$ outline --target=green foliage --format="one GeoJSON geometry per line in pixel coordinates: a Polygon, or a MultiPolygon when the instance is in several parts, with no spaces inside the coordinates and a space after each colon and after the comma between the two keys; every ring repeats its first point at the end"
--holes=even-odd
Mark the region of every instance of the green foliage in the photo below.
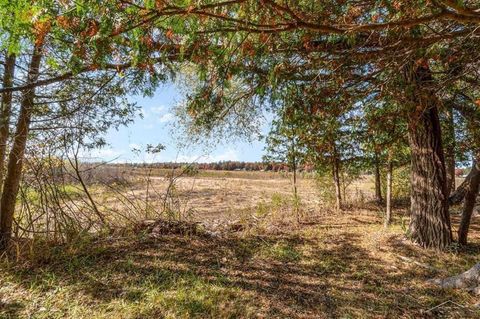
{"type": "Polygon", "coordinates": [[[332,206],[333,207],[335,203],[335,187],[332,179],[331,174],[323,174],[319,172],[317,172],[315,176],[315,180],[317,185],[318,192],[320,201],[328,206],[332,206]]]}
{"type": "Polygon", "coordinates": [[[401,118],[402,107],[392,99],[389,98],[381,100],[374,98],[364,100],[363,110],[365,121],[362,125],[362,131],[360,140],[363,156],[361,163],[365,170],[373,172],[377,164],[380,169],[385,168],[390,160],[394,166],[402,166],[409,162],[410,158],[410,152],[407,139],[408,134],[407,127],[407,123],[401,118]]]}
{"type": "Polygon", "coordinates": [[[302,123],[301,110],[295,103],[298,99],[298,91],[294,88],[288,88],[283,102],[284,106],[278,110],[276,117],[272,122],[272,127],[270,132],[266,139],[266,154],[263,158],[264,162],[276,162],[285,163],[291,171],[297,170],[302,163],[305,154],[301,144],[300,137],[302,123]]]}
{"type": "MultiPolygon", "coordinates": [[[[409,198],[411,191],[410,174],[410,170],[409,166],[403,166],[394,168],[392,176],[392,198],[398,200],[404,200],[409,198]]],[[[382,190],[383,194],[386,194],[386,183],[382,183],[382,190]]],[[[382,180],[386,181],[386,171],[382,170],[382,180]]]]}
{"type": "Polygon", "coordinates": [[[410,174],[410,170],[408,166],[404,166],[393,170],[392,190],[392,194],[393,198],[402,199],[409,198],[411,191],[410,174]]]}
{"type": "Polygon", "coordinates": [[[182,173],[186,176],[191,176],[189,177],[196,176],[199,174],[199,170],[197,166],[195,165],[183,165],[181,169],[182,173]]]}

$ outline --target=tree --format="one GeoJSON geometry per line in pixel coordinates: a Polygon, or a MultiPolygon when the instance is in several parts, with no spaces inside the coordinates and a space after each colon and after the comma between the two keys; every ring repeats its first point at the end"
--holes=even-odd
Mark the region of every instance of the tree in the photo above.
{"type": "Polygon", "coordinates": [[[266,139],[266,154],[263,158],[265,162],[274,162],[285,163],[290,171],[293,173],[293,191],[295,206],[298,222],[300,218],[298,208],[297,172],[304,156],[303,150],[299,140],[299,133],[301,129],[298,125],[301,125],[299,113],[302,110],[296,104],[298,100],[298,89],[290,87],[287,90],[284,101],[285,105],[278,110],[277,118],[272,121],[272,128],[266,139]]]}
{"type": "MultiPolygon", "coordinates": [[[[15,106],[16,126],[8,161],[0,203],[0,245],[2,249],[7,247],[11,234],[18,191],[22,177],[22,170],[27,146],[31,136],[32,122],[37,121],[35,117],[48,113],[52,115],[55,105],[62,109],[69,100],[75,99],[75,94],[67,95],[65,88],[78,80],[85,81],[98,91],[103,91],[106,85],[91,80],[101,78],[106,74],[123,77],[123,88],[114,92],[119,96],[126,95],[128,86],[130,93],[148,93],[166,76],[158,74],[150,61],[148,65],[140,65],[135,59],[141,57],[150,59],[153,49],[146,50],[150,45],[140,38],[138,33],[128,35],[129,30],[127,25],[138,22],[138,16],[120,26],[109,23],[128,12],[117,9],[113,15],[105,16],[105,11],[117,8],[115,3],[111,2],[105,7],[94,5],[89,7],[86,13],[82,3],[76,4],[78,10],[72,10],[69,4],[46,1],[38,4],[26,1],[0,3],[0,12],[3,20],[0,25],[1,45],[6,51],[7,62],[11,61],[13,56],[21,64],[26,57],[31,58],[28,66],[22,64],[19,72],[8,66],[4,70],[2,93],[2,129],[0,133],[0,141],[8,139],[8,125],[4,124],[10,122],[10,108],[15,106]],[[12,105],[12,92],[19,92],[20,103],[12,105]],[[124,64],[114,63],[115,59],[124,57],[129,60],[124,64]],[[143,41],[143,46],[133,46],[134,41],[143,41]],[[16,87],[9,83],[25,83],[16,87]],[[104,28],[97,22],[102,18],[104,28]],[[120,40],[119,34],[127,35],[120,40]],[[90,77],[80,77],[88,73],[90,77]],[[124,40],[130,40],[126,46],[124,40]],[[118,36],[110,41],[105,40],[118,36]],[[45,54],[53,51],[55,54],[45,54]],[[25,67],[27,72],[21,72],[25,67]]],[[[109,109],[115,115],[127,117],[129,113],[122,113],[121,105],[109,109]]],[[[108,117],[103,122],[103,128],[109,126],[108,117]]],[[[82,112],[81,105],[73,113],[82,112]]],[[[77,82],[77,90],[81,89],[77,82]]]]}
{"type": "Polygon", "coordinates": [[[346,182],[344,178],[345,174],[355,176],[356,163],[360,153],[358,146],[350,142],[358,136],[358,125],[355,106],[343,92],[335,89],[334,83],[315,83],[307,82],[300,86],[301,90],[297,97],[296,107],[300,110],[297,113],[299,132],[299,140],[305,152],[305,161],[313,165],[317,174],[324,175],[327,171],[331,175],[335,191],[335,206],[337,210],[342,210],[345,194],[346,182]]]}
{"type": "MultiPolygon", "coordinates": [[[[7,152],[7,143],[9,136],[10,132],[10,123],[12,104],[12,92],[4,92],[1,97],[0,124],[0,192],[3,184],[5,160],[7,152]]],[[[5,58],[5,64],[4,71],[2,87],[10,87],[13,85],[13,81],[15,69],[16,58],[14,54],[10,54],[6,53],[5,58]]]]}
{"type": "Polygon", "coordinates": [[[409,141],[412,157],[412,202],[411,207],[412,217],[409,229],[411,239],[424,247],[444,249],[452,242],[446,195],[446,172],[439,112],[441,105],[438,86],[453,82],[474,72],[474,68],[455,76],[450,73],[441,81],[431,73],[430,67],[440,68],[441,64],[451,64],[454,60],[463,65],[474,62],[476,55],[473,50],[475,43],[461,40],[473,32],[478,20],[477,4],[470,2],[460,6],[449,1],[426,3],[411,2],[407,4],[368,2],[361,6],[356,6],[350,1],[321,4],[305,1],[289,7],[274,1],[267,1],[257,5],[247,1],[233,4],[223,12],[238,12],[244,9],[249,15],[240,14],[238,19],[229,19],[230,14],[222,15],[206,26],[205,32],[219,32],[245,34],[245,38],[241,38],[240,50],[230,52],[227,73],[223,67],[220,72],[212,65],[210,70],[213,85],[207,85],[200,95],[203,101],[215,100],[219,114],[225,110],[218,106],[222,101],[221,90],[214,89],[224,80],[223,72],[236,79],[243,77],[248,90],[259,95],[266,91],[263,87],[275,87],[284,80],[301,79],[334,80],[346,93],[356,86],[357,94],[372,94],[377,100],[392,99],[404,107],[400,115],[409,125],[409,141]],[[343,24],[336,21],[348,21],[343,24]]]}
{"type": "MultiPolygon", "coordinates": [[[[7,172],[3,186],[0,204],[0,249],[6,249],[11,236],[13,218],[15,209],[16,197],[18,193],[23,165],[23,160],[31,118],[34,107],[35,90],[31,89],[23,94],[20,106],[20,112],[17,122],[15,136],[8,160],[7,172]]],[[[41,60],[43,56],[42,52],[44,44],[45,36],[42,29],[36,37],[27,77],[27,84],[33,83],[38,80],[41,60]]]]}
{"type": "Polygon", "coordinates": [[[406,121],[402,119],[402,106],[391,99],[378,100],[373,96],[368,96],[363,102],[363,114],[365,121],[363,124],[361,138],[363,151],[367,167],[371,167],[373,162],[374,167],[381,165],[376,164],[380,161],[385,164],[380,166],[386,170],[385,193],[386,196],[385,205],[386,210],[385,215],[384,226],[386,227],[391,223],[392,217],[392,211],[393,171],[395,166],[402,166],[407,164],[411,158],[408,150],[407,131],[407,125],[406,121]],[[383,120],[378,121],[379,117],[383,120]]]}
{"type": "Polygon", "coordinates": [[[471,218],[476,201],[479,192],[480,186],[480,168],[479,164],[480,156],[478,153],[474,158],[472,166],[473,176],[470,182],[466,187],[465,194],[464,204],[461,221],[458,230],[458,242],[462,245],[466,245],[471,218]]]}
{"type": "Polygon", "coordinates": [[[471,218],[478,194],[480,186],[480,171],[478,165],[480,158],[480,133],[478,129],[480,122],[480,113],[477,106],[464,90],[461,95],[456,95],[451,105],[461,114],[463,124],[465,125],[465,140],[462,142],[468,145],[467,151],[473,154],[472,167],[467,177],[464,181],[449,199],[450,204],[464,200],[461,220],[458,231],[458,242],[463,245],[466,245],[471,218]]]}
{"type": "Polygon", "coordinates": [[[386,187],[386,210],[384,222],[384,227],[387,228],[390,224],[392,220],[392,199],[393,169],[393,165],[390,153],[389,155],[387,165],[386,187]]]}

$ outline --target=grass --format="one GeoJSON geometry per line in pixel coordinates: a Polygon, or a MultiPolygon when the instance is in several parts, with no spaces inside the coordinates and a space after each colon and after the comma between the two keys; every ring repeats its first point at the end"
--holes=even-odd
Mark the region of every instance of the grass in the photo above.
{"type": "Polygon", "coordinates": [[[18,265],[7,262],[2,263],[0,318],[248,318],[265,317],[288,318],[372,318],[395,317],[416,318],[425,315],[425,311],[447,301],[452,301],[468,308],[445,306],[434,311],[431,316],[453,318],[474,318],[480,314],[473,306],[476,298],[462,291],[440,290],[427,284],[425,280],[438,276],[445,276],[463,271],[478,260],[480,250],[474,244],[468,252],[446,253],[438,254],[420,249],[404,240],[399,224],[386,231],[381,227],[377,216],[369,212],[356,212],[354,220],[347,214],[324,216],[314,225],[305,226],[282,234],[258,236],[248,235],[233,235],[223,238],[188,237],[169,235],[156,240],[134,237],[86,243],[78,247],[56,247],[53,253],[42,255],[46,258],[18,265]],[[397,258],[404,255],[433,267],[424,268],[397,258]]]}
{"type": "MultiPolygon", "coordinates": [[[[233,171],[211,170],[199,170],[196,176],[206,178],[232,178],[253,179],[257,179],[260,177],[267,179],[283,179],[287,176],[291,175],[291,173],[267,171],[233,171]]],[[[134,174],[142,175],[161,176],[163,177],[171,175],[173,171],[172,169],[150,168],[143,169],[138,169],[134,174]]],[[[175,170],[175,174],[179,174],[183,171],[180,168],[175,170]]],[[[125,167],[126,172],[132,169],[129,167],[125,167]]],[[[305,175],[309,175],[307,172],[305,175]]]]}
{"type": "MultiPolygon", "coordinates": [[[[318,209],[306,215],[301,225],[293,222],[291,198],[280,192],[288,186],[288,181],[274,181],[272,185],[261,179],[225,181],[198,180],[193,204],[205,210],[196,217],[235,219],[247,212],[262,220],[260,229],[249,229],[220,237],[165,235],[154,240],[143,234],[125,233],[116,237],[83,237],[83,241],[69,245],[53,246],[38,241],[32,250],[33,257],[16,262],[4,260],[0,262],[0,318],[307,318],[479,318],[475,297],[464,291],[439,289],[426,283],[428,279],[453,275],[466,270],[480,259],[480,228],[473,223],[468,250],[452,248],[451,252],[441,253],[420,249],[405,239],[402,223],[409,222],[398,207],[395,211],[395,223],[386,231],[382,226],[382,215],[376,206],[355,207],[343,212],[318,209]],[[236,196],[249,201],[236,209],[234,205],[236,196]],[[251,199],[253,193],[265,193],[255,202],[251,199]]],[[[301,207],[315,207],[315,194],[303,184],[301,207]]],[[[454,218],[453,224],[458,225],[458,218],[454,218]]]]}
{"type": "MultiPolygon", "coordinates": [[[[79,185],[73,184],[65,184],[58,188],[59,195],[63,196],[67,196],[70,198],[78,198],[82,196],[83,195],[83,191],[80,187],[79,185]]],[[[37,204],[40,200],[40,193],[36,190],[30,187],[27,187],[23,190],[25,198],[30,203],[37,204]]]]}

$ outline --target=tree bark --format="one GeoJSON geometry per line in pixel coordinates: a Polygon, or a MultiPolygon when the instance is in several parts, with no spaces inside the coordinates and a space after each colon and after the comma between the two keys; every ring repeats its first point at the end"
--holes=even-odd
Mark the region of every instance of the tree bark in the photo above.
{"type": "Polygon", "coordinates": [[[454,122],[453,107],[451,103],[447,104],[445,132],[445,154],[446,176],[447,177],[446,184],[446,193],[449,197],[451,193],[455,188],[455,137],[454,122]]]}
{"type": "Polygon", "coordinates": [[[479,162],[480,158],[480,154],[478,154],[472,165],[472,171],[476,170],[476,172],[470,182],[466,187],[465,193],[465,197],[461,220],[458,231],[458,240],[459,244],[463,245],[467,245],[467,240],[470,223],[474,207],[475,207],[476,201],[480,186],[480,166],[479,162]]]}
{"type": "Polygon", "coordinates": [[[380,165],[378,157],[378,154],[375,150],[375,173],[374,171],[375,179],[375,199],[378,203],[382,203],[383,201],[382,193],[381,188],[381,182],[380,165]]]}
{"type": "Polygon", "coordinates": [[[451,244],[452,237],[446,190],[446,173],[441,131],[438,109],[438,101],[435,97],[434,91],[428,88],[433,79],[429,68],[425,61],[422,63],[412,64],[411,69],[407,71],[407,82],[412,86],[408,89],[412,92],[410,98],[412,109],[409,113],[408,119],[409,141],[411,152],[411,219],[409,227],[409,233],[412,241],[425,248],[434,248],[441,251],[451,244]]]}
{"type": "MultiPolygon", "coordinates": [[[[35,89],[31,88],[23,92],[19,115],[16,126],[16,130],[11,151],[8,159],[7,172],[3,186],[3,190],[0,202],[0,249],[6,249],[9,243],[11,236],[13,219],[14,215],[16,200],[19,188],[27,139],[29,132],[31,117],[34,105],[35,89]]],[[[27,84],[36,82],[39,76],[39,69],[42,57],[43,39],[40,41],[36,41],[30,63],[27,80],[27,84]]]]}
{"type": "Polygon", "coordinates": [[[391,223],[392,213],[392,187],[393,175],[392,177],[393,171],[393,164],[391,160],[388,161],[387,170],[386,191],[386,213],[384,225],[385,229],[391,223]]]}
{"type": "MultiPolygon", "coordinates": [[[[11,111],[12,101],[12,92],[4,92],[2,95],[0,115],[0,193],[1,191],[1,185],[2,185],[5,173],[5,162],[7,147],[7,143],[9,135],[9,127],[11,111]]],[[[15,55],[9,54],[7,57],[5,64],[3,82],[3,88],[10,87],[13,85],[13,81],[15,69],[15,64],[16,60],[15,55]]]]}

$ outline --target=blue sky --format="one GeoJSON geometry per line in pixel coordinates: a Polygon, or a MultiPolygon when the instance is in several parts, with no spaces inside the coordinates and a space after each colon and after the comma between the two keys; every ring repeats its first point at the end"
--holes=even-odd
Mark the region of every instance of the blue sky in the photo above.
{"type": "MultiPolygon", "coordinates": [[[[257,141],[250,143],[246,141],[233,142],[215,146],[207,152],[204,144],[184,150],[180,149],[171,132],[172,124],[175,119],[171,111],[172,107],[182,100],[182,96],[178,92],[173,84],[168,84],[158,89],[153,97],[134,96],[130,98],[142,108],[143,119],[140,115],[135,118],[134,122],[126,127],[122,127],[118,130],[111,129],[106,136],[106,140],[109,145],[103,148],[86,153],[84,156],[90,160],[99,160],[119,162],[209,162],[230,160],[243,161],[261,161],[264,147],[263,141],[257,141]],[[159,143],[165,145],[167,149],[154,156],[146,153],[136,154],[131,150],[135,148],[144,150],[147,144],[157,145],[159,143]]],[[[264,131],[268,129],[266,125],[264,131]]]]}

